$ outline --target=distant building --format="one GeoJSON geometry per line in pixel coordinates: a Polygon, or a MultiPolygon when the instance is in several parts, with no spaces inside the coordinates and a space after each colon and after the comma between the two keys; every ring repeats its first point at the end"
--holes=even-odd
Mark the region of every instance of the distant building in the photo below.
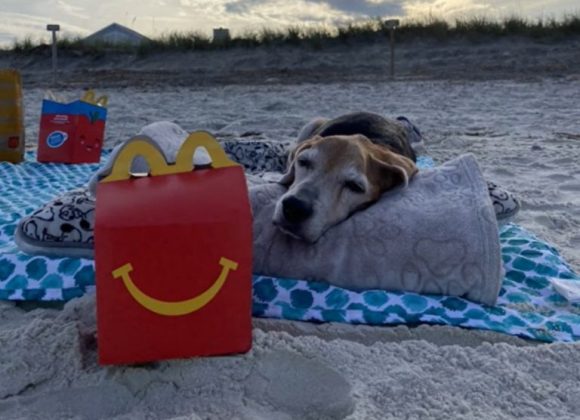
{"type": "Polygon", "coordinates": [[[138,45],[149,40],[150,39],[135,31],[117,23],[114,23],[88,36],[84,40],[84,42],[91,43],[101,43],[117,45],[121,44],[124,45],[138,45]]]}
{"type": "Polygon", "coordinates": [[[222,43],[226,42],[230,40],[230,34],[229,29],[220,27],[220,28],[213,29],[213,42],[216,43],[222,43]]]}

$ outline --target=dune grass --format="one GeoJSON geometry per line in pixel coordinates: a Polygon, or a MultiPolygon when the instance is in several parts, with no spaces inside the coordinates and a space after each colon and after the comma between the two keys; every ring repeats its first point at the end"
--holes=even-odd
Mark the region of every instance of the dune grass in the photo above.
{"type": "MultiPolygon", "coordinates": [[[[138,46],[85,43],[81,38],[61,38],[58,42],[59,50],[72,52],[85,55],[100,55],[110,51],[119,52],[129,52],[145,55],[162,51],[181,51],[212,50],[242,47],[247,48],[266,46],[292,45],[318,49],[338,44],[362,41],[367,42],[383,42],[388,31],[381,19],[373,19],[337,27],[317,26],[292,26],[281,29],[263,28],[259,30],[248,30],[220,42],[213,42],[210,36],[200,32],[173,32],[164,34],[138,46]]],[[[495,20],[484,17],[475,17],[467,19],[458,19],[453,22],[435,18],[419,20],[403,20],[397,31],[397,42],[405,42],[419,39],[445,41],[456,39],[466,39],[476,42],[505,37],[526,37],[536,39],[555,40],[570,36],[580,36],[580,14],[570,14],[558,19],[531,20],[515,16],[495,20]]],[[[14,43],[11,51],[19,53],[33,53],[40,50],[45,50],[48,46],[33,41],[30,37],[14,43]]]]}
{"type": "Polygon", "coordinates": [[[12,49],[12,51],[19,53],[32,51],[34,48],[38,46],[30,37],[26,37],[26,38],[14,42],[12,49]]]}

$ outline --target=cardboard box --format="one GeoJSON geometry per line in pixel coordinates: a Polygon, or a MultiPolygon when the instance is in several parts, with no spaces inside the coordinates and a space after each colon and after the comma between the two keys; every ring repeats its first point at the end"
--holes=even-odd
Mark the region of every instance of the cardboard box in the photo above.
{"type": "Polygon", "coordinates": [[[96,99],[93,91],[88,91],[82,99],[69,103],[63,103],[48,99],[43,100],[39,134],[38,152],[37,156],[38,162],[73,163],[99,163],[104,139],[105,124],[107,115],[107,96],[96,99]]]}
{"type": "Polygon", "coordinates": [[[242,167],[229,160],[217,142],[208,133],[196,132],[188,138],[181,149],[174,165],[168,165],[157,147],[147,137],[137,137],[128,142],[116,158],[111,175],[97,186],[95,241],[95,250],[99,360],[101,364],[132,364],[165,359],[217,355],[245,352],[251,348],[251,321],[252,219],[245,177],[242,167]],[[208,151],[212,159],[212,168],[191,170],[194,150],[201,145],[208,151]],[[130,166],[135,156],[142,156],[150,163],[150,176],[130,177],[130,166]]]}
{"type": "Polygon", "coordinates": [[[22,89],[22,83],[20,74],[17,70],[9,69],[0,69],[0,161],[6,161],[14,163],[21,162],[24,158],[25,140],[23,120],[22,89]]]}

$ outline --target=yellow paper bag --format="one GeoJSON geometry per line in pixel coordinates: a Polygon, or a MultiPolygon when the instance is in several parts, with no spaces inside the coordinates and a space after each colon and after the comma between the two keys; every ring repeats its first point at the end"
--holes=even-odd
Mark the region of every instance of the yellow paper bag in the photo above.
{"type": "Polygon", "coordinates": [[[9,69],[0,69],[0,161],[8,161],[14,163],[22,162],[24,155],[25,143],[23,119],[22,90],[22,83],[20,74],[17,70],[9,69]]]}

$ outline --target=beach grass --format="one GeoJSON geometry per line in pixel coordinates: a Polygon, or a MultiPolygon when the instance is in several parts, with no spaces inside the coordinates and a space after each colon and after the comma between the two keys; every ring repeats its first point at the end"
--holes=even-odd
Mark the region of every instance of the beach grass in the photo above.
{"type": "MultiPolygon", "coordinates": [[[[210,36],[198,31],[165,33],[138,46],[125,44],[87,43],[80,37],[65,37],[58,40],[59,51],[70,51],[78,54],[98,56],[107,52],[130,52],[144,55],[164,51],[192,51],[289,45],[318,49],[342,43],[365,42],[383,42],[389,31],[383,21],[377,18],[334,27],[296,25],[280,29],[266,28],[245,31],[215,43],[210,36]]],[[[426,40],[447,41],[459,39],[465,39],[475,42],[481,42],[492,39],[511,37],[522,37],[545,40],[556,40],[571,36],[580,36],[580,14],[568,14],[559,19],[553,18],[533,20],[515,16],[511,16],[500,19],[492,19],[485,17],[475,17],[450,21],[432,17],[420,20],[407,19],[402,21],[396,32],[397,42],[407,42],[420,39],[426,40]]],[[[30,54],[47,49],[48,46],[27,37],[14,43],[10,50],[16,53],[30,54]]]]}

